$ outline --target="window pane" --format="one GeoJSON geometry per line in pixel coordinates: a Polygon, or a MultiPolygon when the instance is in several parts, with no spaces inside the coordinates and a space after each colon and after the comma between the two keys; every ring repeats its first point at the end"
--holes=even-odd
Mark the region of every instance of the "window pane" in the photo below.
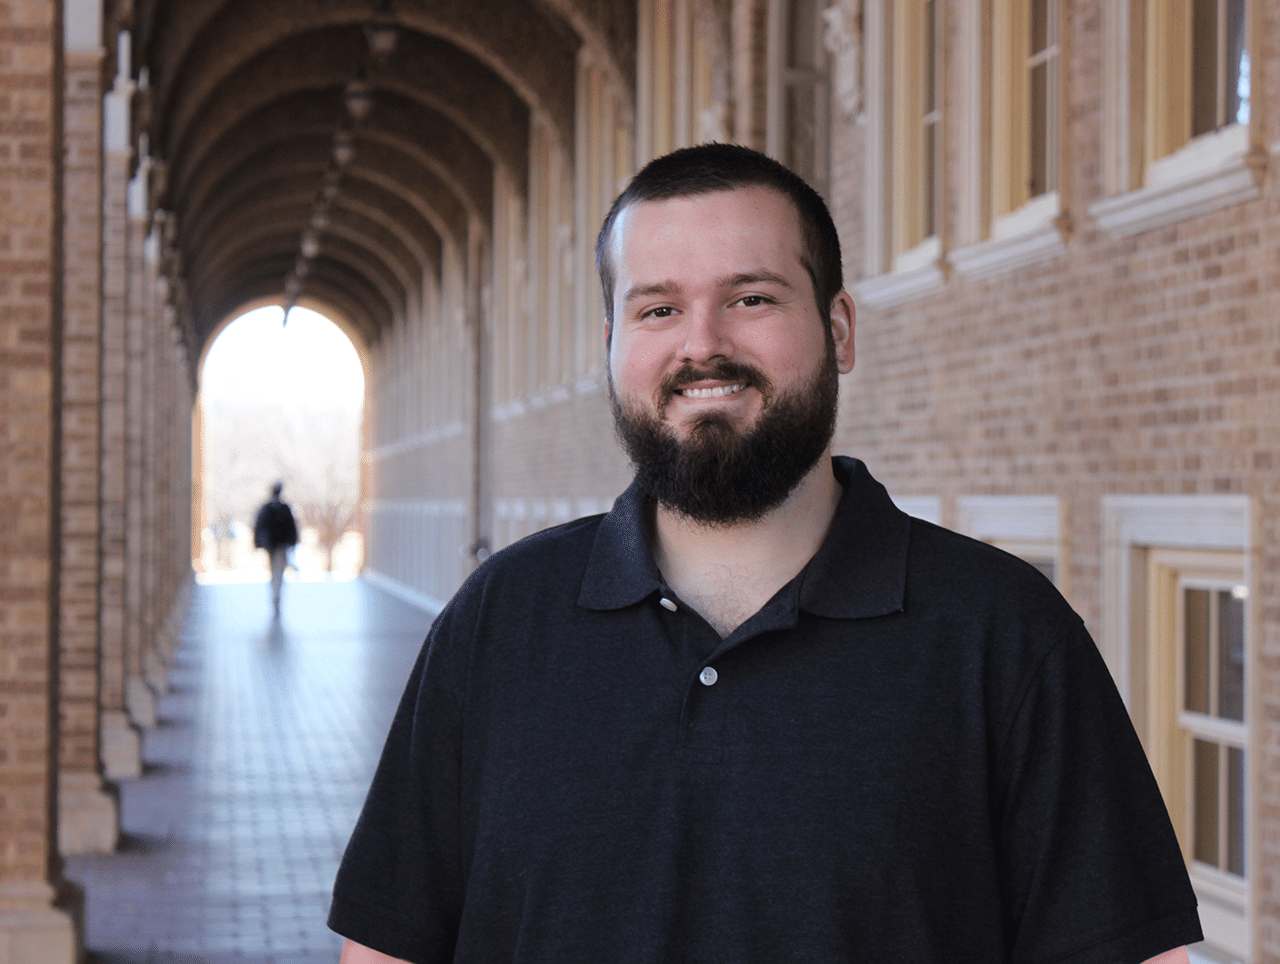
{"type": "Polygon", "coordinates": [[[1244,722],[1244,600],[1235,598],[1230,590],[1221,590],[1217,592],[1218,602],[1218,717],[1244,722]]]}
{"type": "Polygon", "coordinates": [[[924,48],[924,110],[926,114],[932,113],[936,107],[936,65],[937,48],[936,13],[937,3],[924,2],[924,21],[925,25],[924,48]]]}
{"type": "Polygon", "coordinates": [[[1220,90],[1220,80],[1218,72],[1218,0],[1192,0],[1192,69],[1191,88],[1192,110],[1192,137],[1214,130],[1219,126],[1218,109],[1220,90]]]}
{"type": "Polygon", "coordinates": [[[1227,748],[1227,769],[1227,857],[1226,870],[1243,878],[1245,874],[1245,781],[1244,750],[1237,748],[1227,748]]]}
{"type": "Polygon", "coordinates": [[[1197,739],[1193,741],[1193,858],[1216,867],[1219,861],[1218,834],[1219,827],[1218,802],[1218,744],[1197,739]]]}
{"type": "Polygon", "coordinates": [[[1049,45],[1049,32],[1048,28],[1050,12],[1050,0],[1032,0],[1030,7],[1030,53],[1034,55],[1044,50],[1049,45]]]}
{"type": "Polygon", "coordinates": [[[1245,0],[1226,0],[1226,35],[1224,39],[1225,75],[1225,107],[1223,123],[1239,122],[1246,123],[1249,117],[1250,77],[1248,54],[1246,49],[1245,0]]]}
{"type": "Polygon", "coordinates": [[[936,234],[935,211],[936,146],[935,141],[936,122],[925,125],[923,141],[923,182],[922,186],[923,232],[925,239],[936,234]]]}
{"type": "Polygon", "coordinates": [[[1047,142],[1049,98],[1048,80],[1049,62],[1043,62],[1030,69],[1030,165],[1028,181],[1028,197],[1035,197],[1049,190],[1047,182],[1048,146],[1047,142]]]}
{"type": "Polygon", "coordinates": [[[1209,695],[1210,637],[1210,591],[1203,589],[1184,589],[1184,668],[1185,710],[1208,714],[1210,710],[1209,695]]]}

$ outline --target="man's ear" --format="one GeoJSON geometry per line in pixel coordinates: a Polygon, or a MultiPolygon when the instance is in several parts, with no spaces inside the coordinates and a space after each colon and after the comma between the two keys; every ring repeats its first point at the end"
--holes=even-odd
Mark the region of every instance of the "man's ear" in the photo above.
{"type": "Polygon", "coordinates": [[[855,331],[856,309],[851,296],[845,291],[841,289],[833,300],[830,313],[830,321],[838,370],[842,374],[848,373],[853,369],[855,361],[854,335],[855,331]]]}

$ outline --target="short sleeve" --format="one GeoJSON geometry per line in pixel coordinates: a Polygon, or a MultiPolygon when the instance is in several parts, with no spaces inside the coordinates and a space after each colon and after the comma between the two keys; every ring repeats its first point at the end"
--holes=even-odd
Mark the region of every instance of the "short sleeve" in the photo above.
{"type": "Polygon", "coordinates": [[[1029,676],[1016,699],[996,763],[993,796],[997,814],[1007,945],[1016,964],[1138,964],[1169,949],[1201,940],[1196,900],[1167,810],[1130,719],[1097,648],[1082,628],[1051,647],[1029,676]]]}
{"type": "Polygon", "coordinates": [[[459,832],[460,700],[447,667],[448,608],[433,625],[399,705],[361,813],[340,864],[328,920],[330,929],[369,948],[419,964],[452,961],[463,891],[459,832]]]}

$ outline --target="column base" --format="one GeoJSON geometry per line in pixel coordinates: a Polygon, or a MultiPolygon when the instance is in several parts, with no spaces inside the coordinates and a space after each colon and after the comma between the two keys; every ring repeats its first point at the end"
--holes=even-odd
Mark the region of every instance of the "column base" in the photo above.
{"type": "Polygon", "coordinates": [[[142,740],[141,732],[124,711],[103,711],[101,716],[100,749],[105,777],[110,780],[136,779],[141,777],[143,769],[142,740]]]}
{"type": "MultiPolygon", "coordinates": [[[[145,652],[143,658],[143,676],[154,694],[158,696],[166,692],[168,687],[167,680],[168,667],[165,658],[153,647],[145,652]]],[[[153,645],[158,645],[160,641],[156,641],[153,645]]]]}
{"type": "Polygon", "coordinates": [[[83,941],[83,896],[79,890],[68,885],[60,895],[46,883],[9,882],[0,886],[0,964],[78,964],[82,957],[83,941]]]}
{"type": "Polygon", "coordinates": [[[118,797],[113,786],[105,785],[99,776],[92,773],[60,773],[59,778],[58,803],[59,807],[58,838],[59,852],[64,856],[91,854],[105,854],[114,852],[119,841],[119,810],[118,797]]]}
{"type": "Polygon", "coordinates": [[[126,708],[132,721],[144,729],[154,728],[157,724],[157,701],[155,692],[144,676],[127,676],[125,682],[125,698],[126,708]]]}

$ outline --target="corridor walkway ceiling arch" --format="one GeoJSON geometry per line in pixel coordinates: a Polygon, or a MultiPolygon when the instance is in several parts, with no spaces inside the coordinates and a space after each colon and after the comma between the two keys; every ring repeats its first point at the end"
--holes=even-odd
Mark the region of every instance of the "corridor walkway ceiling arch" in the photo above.
{"type": "Polygon", "coordinates": [[[131,62],[111,71],[136,79],[130,141],[139,146],[149,217],[159,216],[169,265],[195,356],[227,312],[251,300],[309,297],[331,305],[355,322],[370,344],[422,300],[425,279],[441,277],[448,248],[464,263],[469,249],[492,231],[495,173],[521,194],[527,189],[531,126],[546,130],[566,157],[573,157],[576,66],[583,47],[620,91],[634,90],[636,7],[599,0],[260,0],[118,0],[109,6],[109,23],[132,32],[131,62]],[[373,17],[391,15],[397,42],[388,57],[374,56],[366,30],[373,17]]]}

